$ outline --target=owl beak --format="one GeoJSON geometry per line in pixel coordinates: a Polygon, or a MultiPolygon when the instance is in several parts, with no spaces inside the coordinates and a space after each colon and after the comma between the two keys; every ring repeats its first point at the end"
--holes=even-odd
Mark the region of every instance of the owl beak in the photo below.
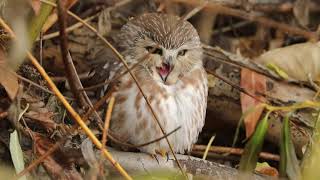
{"type": "Polygon", "coordinates": [[[159,74],[161,78],[164,82],[168,79],[167,78],[172,70],[173,68],[173,66],[169,63],[162,63],[162,66],[161,67],[157,67],[158,74],[159,74]]]}

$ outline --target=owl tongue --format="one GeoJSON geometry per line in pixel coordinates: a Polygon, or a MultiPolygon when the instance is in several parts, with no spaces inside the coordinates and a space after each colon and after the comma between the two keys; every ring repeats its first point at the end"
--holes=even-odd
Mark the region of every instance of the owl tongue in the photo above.
{"type": "Polygon", "coordinates": [[[161,67],[157,67],[157,70],[163,81],[166,81],[167,76],[168,76],[171,71],[171,66],[169,64],[163,63],[161,67]]]}

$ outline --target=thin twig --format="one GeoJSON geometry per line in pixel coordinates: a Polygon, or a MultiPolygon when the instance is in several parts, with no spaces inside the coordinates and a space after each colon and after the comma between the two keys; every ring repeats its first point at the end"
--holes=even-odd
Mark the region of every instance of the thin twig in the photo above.
{"type": "Polygon", "coordinates": [[[66,26],[66,18],[65,13],[66,15],[66,10],[63,4],[62,4],[61,0],[57,0],[58,6],[58,20],[60,35],[60,46],[61,54],[67,79],[68,79],[68,83],[70,87],[70,89],[76,100],[76,101],[81,108],[85,108],[89,106],[86,102],[83,92],[78,91],[81,87],[81,83],[73,64],[72,60],[69,55],[68,50],[69,50],[67,36],[65,28],[66,26]]]}
{"type": "MultiPolygon", "coordinates": [[[[221,154],[226,153],[228,153],[236,155],[242,155],[244,150],[240,148],[223,147],[221,146],[212,146],[209,148],[209,152],[217,153],[221,154]]],[[[280,156],[278,155],[265,152],[260,152],[259,155],[259,157],[267,160],[279,161],[280,160],[280,156]]],[[[194,152],[200,151],[204,152],[206,150],[207,146],[203,145],[194,145],[192,149],[192,151],[196,151],[194,152]]]]}
{"type": "MultiPolygon", "coordinates": [[[[231,86],[232,88],[236,89],[241,92],[249,96],[258,101],[262,103],[267,103],[262,101],[259,98],[255,97],[256,96],[252,94],[245,89],[234,84],[226,78],[222,76],[221,76],[214,72],[210,70],[206,69],[206,71],[210,74],[211,74],[219,79],[223,81],[227,84],[231,86]]],[[[259,94],[261,94],[260,91],[259,94]]]]}
{"type": "Polygon", "coordinates": [[[108,134],[108,138],[112,140],[114,142],[120,145],[121,145],[131,148],[138,148],[152,144],[166,138],[167,137],[168,137],[172,134],[179,130],[182,127],[180,126],[176,128],[170,132],[163,136],[155,139],[148,142],[136,145],[131,144],[123,142],[117,138],[111,130],[110,131],[108,134]]]}
{"type": "MultiPolygon", "coordinates": [[[[51,76],[50,78],[55,82],[63,82],[67,81],[67,78],[64,76],[51,76]]],[[[78,75],[79,76],[80,80],[83,80],[91,78],[93,76],[90,74],[87,73],[89,72],[85,72],[85,73],[78,74],[78,75]]]]}
{"type": "MultiPolygon", "coordinates": [[[[314,32],[307,31],[296,27],[290,26],[287,24],[281,23],[268,18],[255,15],[252,13],[248,13],[244,11],[235,9],[234,8],[226,7],[222,5],[211,2],[210,2],[206,5],[205,9],[206,8],[213,11],[218,14],[221,14],[233,16],[252,21],[260,23],[265,26],[267,26],[278,29],[284,32],[291,34],[300,35],[305,37],[309,39],[313,39],[317,40],[319,38],[317,34],[314,32]]],[[[171,1],[183,3],[196,6],[197,5],[201,4],[202,1],[194,0],[173,0],[171,1]]]]}
{"type": "Polygon", "coordinates": [[[207,5],[208,1],[209,0],[206,0],[204,1],[190,11],[182,17],[180,17],[184,20],[188,20],[189,19],[200,11],[207,5]]]}
{"type": "MultiPolygon", "coordinates": [[[[35,57],[28,51],[26,49],[27,56],[36,68],[46,81],[47,81],[48,85],[56,95],[57,97],[65,107],[73,118],[80,126],[95,145],[103,152],[105,156],[110,162],[119,172],[124,178],[128,179],[132,179],[129,175],[121,166],[117,161],[115,161],[107,149],[102,149],[102,145],[100,141],[96,138],[94,134],[88,127],[78,114],[67,101],[59,90],[43,68],[39,63],[35,57]]],[[[3,20],[0,16],[0,23],[5,30],[10,34],[13,39],[16,39],[15,33],[12,30],[3,20]]]]}
{"type": "MultiPolygon", "coordinates": [[[[80,22],[78,22],[66,28],[66,32],[68,33],[71,32],[76,29],[84,25],[80,22]]],[[[55,32],[48,34],[44,35],[42,39],[44,40],[48,40],[59,36],[60,34],[60,32],[58,31],[56,32],[55,32]]],[[[87,22],[88,22],[92,20],[97,17],[98,17],[99,14],[95,14],[95,15],[89,17],[85,19],[83,20],[87,22]]]]}
{"type": "Polygon", "coordinates": [[[37,159],[32,162],[29,166],[22,171],[16,175],[17,179],[18,179],[23,176],[28,172],[29,172],[38,165],[42,162],[50,155],[62,145],[66,140],[67,139],[62,139],[57,142],[46,152],[37,159]]]}
{"type": "MultiPolygon", "coordinates": [[[[133,0],[124,0],[117,2],[117,3],[110,7],[108,7],[108,10],[114,10],[132,1],[133,0]]],[[[71,32],[76,29],[84,25],[82,24],[84,23],[78,22],[74,24],[73,25],[66,28],[66,31],[67,33],[71,32]]],[[[46,40],[51,39],[55,37],[59,36],[59,31],[55,32],[54,32],[43,36],[43,40],[46,40]]],[[[96,14],[91,16],[83,20],[86,22],[89,22],[99,16],[100,13],[98,13],[96,14]]]]}
{"type": "MultiPolygon", "coordinates": [[[[85,22],[79,17],[70,11],[67,11],[70,16],[81,22],[98,36],[113,52],[118,58],[125,67],[129,72],[130,75],[136,84],[139,90],[146,102],[151,112],[163,135],[166,135],[166,133],[164,129],[161,124],[157,115],[153,109],[150,102],[145,94],[142,89],[140,83],[137,79],[135,75],[128,69],[130,69],[128,65],[120,53],[111,45],[109,41],[104,38],[96,29],[87,23],[85,22]]],[[[167,137],[166,136],[166,141],[168,144],[170,150],[179,168],[183,175],[187,178],[187,176],[184,171],[175,154],[172,146],[167,137]]],[[[46,0],[41,0],[41,2],[46,3],[55,7],[56,7],[56,4],[53,3],[46,0]]]]}
{"type": "Polygon", "coordinates": [[[115,98],[112,96],[110,99],[106,113],[105,117],[105,121],[104,126],[102,138],[102,146],[104,147],[107,141],[107,136],[110,123],[113,107],[115,102],[115,98]]]}

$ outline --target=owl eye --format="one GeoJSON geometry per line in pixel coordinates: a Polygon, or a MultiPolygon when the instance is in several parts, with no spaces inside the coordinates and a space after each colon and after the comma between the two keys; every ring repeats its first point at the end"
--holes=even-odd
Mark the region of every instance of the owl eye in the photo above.
{"type": "Polygon", "coordinates": [[[145,48],[148,52],[153,54],[157,54],[161,56],[162,54],[162,49],[160,48],[149,46],[145,47],[145,48]]]}
{"type": "Polygon", "coordinates": [[[187,51],[185,48],[184,50],[180,50],[178,53],[178,56],[184,56],[187,51]]]}

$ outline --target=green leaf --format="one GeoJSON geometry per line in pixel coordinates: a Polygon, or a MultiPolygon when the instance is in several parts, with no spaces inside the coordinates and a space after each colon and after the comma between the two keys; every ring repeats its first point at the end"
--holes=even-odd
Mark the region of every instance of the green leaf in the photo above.
{"type": "Polygon", "coordinates": [[[302,178],[305,179],[320,179],[320,172],[318,168],[319,168],[320,164],[320,112],[318,112],[317,118],[316,118],[314,126],[314,130],[312,133],[312,138],[309,142],[307,149],[304,155],[304,158],[302,162],[302,178]]]}
{"type": "Polygon", "coordinates": [[[241,158],[239,168],[240,171],[245,173],[249,173],[253,172],[256,166],[258,158],[258,154],[259,154],[262,148],[264,140],[264,138],[268,128],[268,118],[271,111],[268,111],[265,116],[259,123],[254,133],[250,139],[247,143],[245,147],[244,152],[241,158]]]}
{"type": "Polygon", "coordinates": [[[287,73],[279,67],[273,63],[268,63],[266,66],[267,68],[273,71],[279,75],[280,77],[284,79],[288,79],[289,77],[287,73]]]}
{"type": "Polygon", "coordinates": [[[283,121],[283,123],[281,135],[280,152],[280,175],[284,178],[287,174],[290,180],[291,179],[299,179],[301,178],[301,174],[298,160],[296,156],[295,150],[292,142],[290,130],[290,125],[289,118],[291,115],[291,113],[288,113],[285,117],[283,121]]]}
{"type": "MultiPolygon", "coordinates": [[[[9,145],[11,156],[16,172],[17,173],[22,172],[20,171],[24,170],[24,161],[23,154],[19,141],[18,135],[16,129],[14,132],[10,134],[10,140],[9,145]]],[[[27,180],[26,176],[22,176],[19,180],[27,180]]]]}

